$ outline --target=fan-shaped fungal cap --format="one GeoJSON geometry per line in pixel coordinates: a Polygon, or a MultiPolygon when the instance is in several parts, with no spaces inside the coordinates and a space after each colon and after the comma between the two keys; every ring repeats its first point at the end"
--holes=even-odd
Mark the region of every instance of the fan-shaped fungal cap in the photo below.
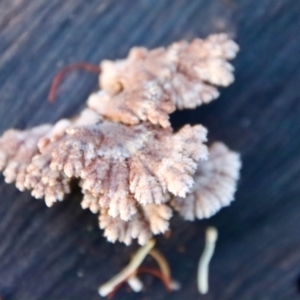
{"type": "Polygon", "coordinates": [[[196,169],[197,160],[207,158],[207,148],[203,143],[206,139],[206,129],[200,125],[192,127],[187,125],[174,135],[170,129],[158,129],[146,124],[131,126],[105,121],[100,124],[87,127],[77,127],[67,130],[67,136],[53,152],[51,168],[55,170],[62,171],[69,177],[76,177],[81,178],[81,185],[84,192],[88,192],[98,199],[100,207],[107,207],[109,215],[128,221],[137,211],[137,202],[144,205],[153,203],[160,204],[165,202],[167,192],[184,197],[186,193],[190,191],[194,181],[192,176],[196,169]]]}
{"type": "Polygon", "coordinates": [[[232,74],[234,68],[226,61],[235,57],[239,47],[224,34],[211,35],[207,40],[196,39],[190,43],[183,41],[176,43],[165,49],[160,48],[149,51],[144,48],[133,48],[130,52],[128,58],[114,62],[105,60],[101,64],[102,73],[100,79],[101,91],[91,95],[88,101],[88,106],[109,119],[131,125],[147,120],[154,124],[158,124],[164,128],[170,126],[168,115],[176,109],[193,108],[203,103],[207,103],[219,96],[216,86],[227,86],[235,80],[232,74]]]}
{"type": "Polygon", "coordinates": [[[172,204],[175,209],[179,212],[181,216],[187,220],[190,220],[208,218],[213,215],[224,206],[228,206],[233,199],[241,165],[239,155],[231,151],[222,143],[214,143],[209,150],[209,159],[206,161],[200,161],[196,172],[194,176],[195,183],[191,193],[186,196],[186,198],[174,197],[172,204]]]}

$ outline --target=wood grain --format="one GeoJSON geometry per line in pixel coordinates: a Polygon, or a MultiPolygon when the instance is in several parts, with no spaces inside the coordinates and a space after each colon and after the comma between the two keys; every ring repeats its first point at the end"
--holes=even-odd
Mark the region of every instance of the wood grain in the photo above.
{"type": "MultiPolygon", "coordinates": [[[[300,54],[300,2],[296,0],[210,0],[159,0],[88,0],[51,1],[35,0],[0,0],[0,133],[11,127],[24,128],[47,122],[53,122],[64,116],[71,116],[80,110],[90,92],[97,89],[96,75],[78,72],[72,73],[62,84],[56,104],[48,104],[46,99],[51,80],[61,67],[73,62],[84,61],[96,63],[105,58],[113,59],[125,56],[129,49],[136,44],[151,47],[166,45],[176,40],[203,37],[211,33],[224,31],[235,37],[242,49],[234,63],[236,70],[236,82],[222,93],[220,99],[212,104],[195,110],[176,113],[171,117],[176,129],[186,123],[202,123],[210,129],[209,140],[221,140],[242,154],[243,169],[236,202],[208,221],[184,222],[178,218],[173,222],[173,233],[171,239],[158,238],[159,248],[169,259],[174,275],[182,284],[182,290],[168,295],[159,281],[145,276],[146,290],[140,295],[132,294],[124,288],[117,294],[116,299],[198,299],[263,300],[300,299],[297,284],[300,274],[300,140],[300,54]],[[220,232],[216,252],[211,264],[210,293],[200,297],[196,288],[196,266],[203,247],[204,229],[209,224],[216,226],[220,232]]],[[[81,197],[78,188],[63,202],[48,210],[42,201],[36,201],[27,193],[19,193],[13,185],[6,185],[1,176],[0,191],[0,294],[4,300],[98,299],[97,286],[121,269],[137,246],[127,247],[119,244],[113,245],[106,242],[98,228],[96,216],[81,210],[79,203],[81,197]]]]}

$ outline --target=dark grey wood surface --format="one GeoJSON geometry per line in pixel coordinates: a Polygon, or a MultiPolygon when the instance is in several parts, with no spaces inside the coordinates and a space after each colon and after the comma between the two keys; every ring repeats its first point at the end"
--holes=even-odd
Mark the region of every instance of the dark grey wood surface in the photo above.
{"type": "MultiPolygon", "coordinates": [[[[182,290],[168,294],[158,280],[145,276],[146,291],[141,294],[133,294],[124,289],[117,294],[116,299],[195,299],[262,300],[299,299],[300,263],[300,53],[300,2],[296,0],[156,0],[67,0],[0,0],[0,133],[11,127],[26,128],[46,122],[53,122],[64,116],[70,117],[81,109],[89,93],[98,88],[96,75],[79,72],[73,73],[62,83],[56,104],[48,104],[46,99],[51,79],[61,67],[74,62],[85,61],[96,63],[105,58],[113,59],[125,56],[133,45],[152,47],[167,45],[175,40],[203,37],[211,33],[225,31],[237,40],[242,50],[234,63],[236,70],[236,82],[222,93],[220,99],[210,105],[196,110],[176,113],[171,117],[175,128],[187,123],[201,123],[208,127],[210,140],[221,140],[242,154],[243,164],[242,177],[234,204],[207,221],[185,222],[178,218],[172,223],[173,233],[170,239],[157,238],[158,246],[169,259],[174,275],[182,284],[182,290]],[[217,249],[211,265],[210,292],[207,296],[199,296],[196,287],[196,265],[203,246],[204,231],[208,223],[216,226],[220,233],[217,249]]],[[[80,196],[78,188],[63,202],[48,210],[42,201],[34,200],[29,193],[19,193],[13,185],[6,185],[1,175],[0,190],[0,295],[5,300],[35,300],[100,299],[96,288],[123,267],[136,247],[108,244],[98,228],[96,216],[80,209],[80,196]]]]}

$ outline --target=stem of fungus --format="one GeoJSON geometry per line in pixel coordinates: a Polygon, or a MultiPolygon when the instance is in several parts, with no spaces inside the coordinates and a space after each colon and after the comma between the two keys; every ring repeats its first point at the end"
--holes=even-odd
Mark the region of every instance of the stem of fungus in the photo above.
{"type": "Polygon", "coordinates": [[[147,244],[139,249],[130,262],[122,271],[112,278],[107,282],[99,287],[98,291],[100,295],[100,296],[104,297],[111,293],[115,288],[118,285],[131,276],[137,269],[154,246],[155,245],[155,241],[154,240],[150,240],[147,244]]]}
{"type": "Polygon", "coordinates": [[[217,229],[213,227],[208,227],[206,231],[206,238],[204,250],[199,262],[198,268],[197,281],[198,289],[201,294],[205,294],[208,292],[208,288],[209,288],[208,282],[209,264],[214,252],[215,246],[217,240],[218,234],[217,229]]]}
{"type": "Polygon", "coordinates": [[[159,251],[156,249],[152,249],[149,253],[149,255],[153,257],[157,263],[161,271],[161,272],[165,278],[171,279],[171,273],[170,268],[167,261],[160,251],[159,251]]]}
{"type": "Polygon", "coordinates": [[[98,73],[102,72],[100,66],[83,62],[79,62],[81,63],[77,63],[67,66],[57,73],[52,82],[50,90],[48,96],[48,101],[50,102],[54,102],[56,98],[58,88],[61,82],[67,73],[71,71],[81,69],[90,72],[98,73]]]}
{"type": "Polygon", "coordinates": [[[143,289],[143,284],[137,276],[137,274],[146,273],[154,276],[161,280],[165,287],[169,292],[180,289],[180,284],[172,279],[171,276],[170,268],[167,261],[160,251],[152,248],[152,250],[148,254],[153,257],[153,258],[157,263],[160,269],[156,269],[151,267],[140,267],[132,273],[130,277],[125,279],[117,285],[115,286],[113,291],[108,294],[108,299],[112,299],[118,289],[126,282],[127,282],[134,292],[139,292],[143,289]]]}
{"type": "Polygon", "coordinates": [[[156,261],[158,265],[161,272],[162,278],[160,279],[164,282],[167,289],[167,290],[172,291],[179,290],[180,288],[180,283],[172,279],[170,268],[168,263],[166,259],[160,251],[156,249],[152,249],[149,253],[149,255],[153,257],[156,261]]]}

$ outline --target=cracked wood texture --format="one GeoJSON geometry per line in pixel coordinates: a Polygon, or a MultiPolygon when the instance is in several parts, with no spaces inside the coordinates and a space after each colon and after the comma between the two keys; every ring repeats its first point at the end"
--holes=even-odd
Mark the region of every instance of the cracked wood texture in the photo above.
{"type": "MultiPolygon", "coordinates": [[[[210,0],[159,0],[88,0],[51,1],[35,0],[0,0],[0,132],[12,127],[23,129],[46,122],[53,122],[64,116],[70,117],[81,109],[89,93],[97,89],[97,76],[79,71],[69,75],[61,85],[57,101],[53,104],[47,103],[46,99],[51,80],[60,68],[71,63],[82,61],[96,63],[105,58],[112,59],[124,57],[133,45],[143,45],[151,48],[166,45],[177,40],[204,37],[211,33],[226,31],[235,38],[242,49],[234,63],[236,70],[236,82],[222,92],[220,99],[196,110],[176,113],[171,117],[175,129],[186,123],[201,123],[208,127],[210,140],[221,140],[242,154],[243,168],[235,203],[207,221],[185,222],[178,218],[172,224],[173,233],[169,239],[157,238],[158,247],[168,258],[175,278],[183,284],[180,291],[168,294],[160,282],[150,276],[143,276],[146,289],[142,294],[134,294],[125,287],[116,295],[116,299],[224,299],[232,300],[269,299],[299,299],[298,283],[300,274],[300,238],[298,229],[300,225],[300,123],[299,118],[300,54],[300,2],[296,0],[210,0]],[[204,231],[208,224],[216,226],[219,230],[219,238],[210,269],[210,293],[204,296],[198,294],[196,286],[196,267],[203,245],[204,231]]],[[[28,192],[20,194],[13,185],[6,185],[1,175],[0,190],[0,299],[32,300],[99,299],[96,288],[124,266],[137,246],[127,246],[107,243],[98,227],[97,217],[80,208],[80,192],[77,188],[65,201],[48,210],[43,201],[34,200],[28,192]]]]}

